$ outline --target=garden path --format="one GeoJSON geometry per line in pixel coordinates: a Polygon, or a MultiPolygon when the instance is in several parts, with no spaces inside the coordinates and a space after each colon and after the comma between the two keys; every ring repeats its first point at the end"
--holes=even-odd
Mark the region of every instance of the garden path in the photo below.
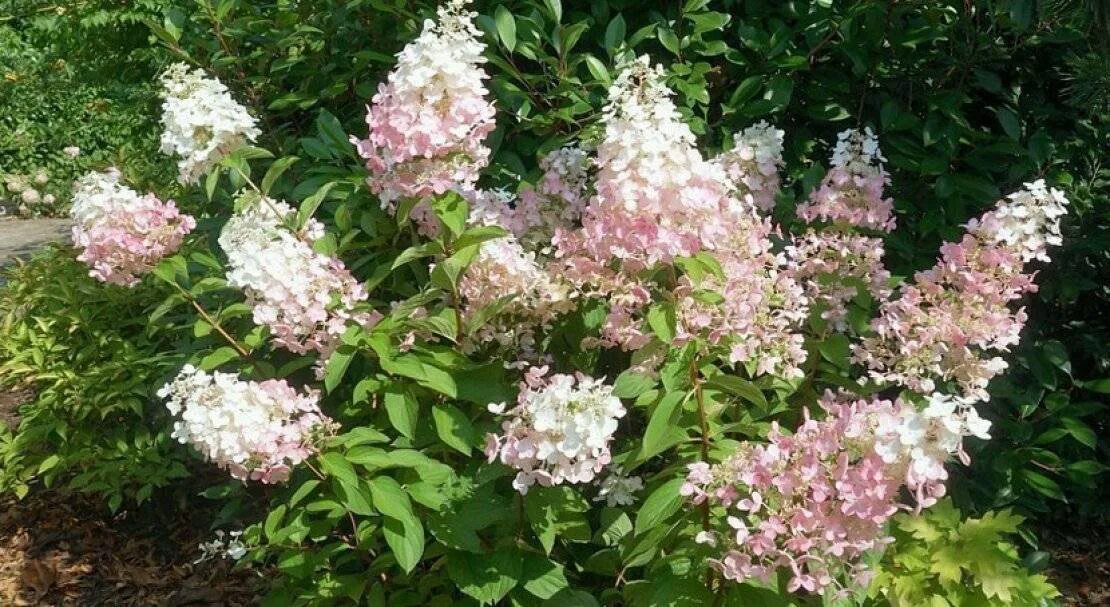
{"type": "Polygon", "coordinates": [[[71,223],[68,219],[40,218],[32,219],[12,219],[0,218],[0,265],[4,265],[17,257],[26,257],[49,242],[69,241],[69,227],[71,223]]]}

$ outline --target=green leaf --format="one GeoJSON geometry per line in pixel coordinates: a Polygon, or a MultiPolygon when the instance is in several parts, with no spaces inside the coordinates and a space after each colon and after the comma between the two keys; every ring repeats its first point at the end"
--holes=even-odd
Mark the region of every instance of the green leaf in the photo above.
{"type": "Polygon", "coordinates": [[[769,404],[761,389],[753,383],[749,381],[736,376],[722,374],[718,374],[706,381],[706,386],[724,391],[735,396],[739,397],[764,410],[769,409],[769,404]]]}
{"type": "Polygon", "coordinates": [[[264,193],[269,193],[274,183],[294,164],[300,160],[295,156],[287,156],[279,159],[272,163],[264,176],[260,186],[264,193]]]}
{"type": "Polygon", "coordinates": [[[848,337],[842,334],[834,334],[817,343],[818,348],[823,358],[835,366],[840,369],[847,369],[850,363],[849,359],[850,353],[850,343],[848,337]]]}
{"type": "Polygon", "coordinates": [[[625,38],[626,32],[626,27],[623,15],[619,14],[612,18],[607,26],[604,36],[604,40],[605,48],[611,56],[617,50],[625,38]]]}
{"type": "Polygon", "coordinates": [[[474,441],[474,430],[470,421],[461,410],[451,404],[438,404],[433,407],[432,413],[438,436],[444,443],[469,457],[471,450],[471,445],[474,441]]]}
{"type": "Polygon", "coordinates": [[[607,68],[601,61],[592,55],[586,53],[585,58],[586,66],[593,77],[600,82],[607,84],[611,82],[611,77],[607,68]]]}
{"type": "Polygon", "coordinates": [[[412,572],[424,554],[425,536],[423,526],[414,516],[402,521],[391,517],[386,517],[383,522],[383,535],[399,565],[405,572],[412,572]]]}
{"type": "Polygon", "coordinates": [[[1097,441],[1095,432],[1087,425],[1078,419],[1070,417],[1064,417],[1059,420],[1073,438],[1085,446],[1092,449],[1095,447],[1097,441]]]}
{"type": "Polygon", "coordinates": [[[356,348],[346,345],[342,345],[328,358],[325,368],[324,382],[326,390],[330,393],[340,384],[350,364],[357,352],[356,348]]]}
{"type": "Polygon", "coordinates": [[[483,605],[492,605],[503,599],[519,582],[522,575],[522,560],[519,552],[512,549],[496,551],[487,555],[475,554],[459,551],[448,552],[447,559],[448,575],[463,593],[473,598],[483,605]]]}
{"type": "Polygon", "coordinates": [[[1008,108],[997,108],[995,113],[1003,129],[1008,136],[1015,140],[1019,140],[1021,135],[1021,126],[1020,121],[1016,113],[1012,110],[1008,108]]]}
{"type": "Polygon", "coordinates": [[[319,458],[324,471],[329,475],[334,477],[340,481],[348,483],[357,486],[358,478],[352,464],[340,453],[332,451],[324,454],[319,458]]]}
{"type": "Polygon", "coordinates": [[[436,215],[447,229],[454,235],[459,235],[464,231],[469,211],[467,202],[460,194],[452,191],[433,199],[432,207],[436,215]]]}
{"type": "Polygon", "coordinates": [[[226,363],[239,357],[238,352],[233,348],[229,346],[223,346],[207,355],[201,360],[199,365],[201,369],[208,371],[217,368],[226,363]]]}
{"type": "Polygon", "coordinates": [[[680,406],[686,398],[686,394],[679,392],[672,392],[663,396],[652,412],[645,430],[637,460],[642,461],[655,455],[668,448],[684,437],[685,433],[678,433],[677,437],[672,434],[677,417],[676,413],[680,410],[680,406]]]}
{"type": "Polygon", "coordinates": [[[676,317],[676,313],[673,304],[665,303],[658,303],[652,305],[649,309],[647,315],[647,320],[649,325],[657,337],[665,343],[671,343],[675,337],[676,317]]]}
{"type": "Polygon", "coordinates": [[[675,478],[656,488],[644,501],[636,516],[635,525],[635,533],[638,535],[661,524],[678,511],[681,507],[683,500],[679,494],[679,490],[685,481],[681,478],[675,478]]]}
{"type": "Polygon", "coordinates": [[[680,54],[680,42],[674,31],[668,27],[659,26],[657,32],[657,38],[664,47],[672,53],[676,55],[680,54]]]}
{"type": "Polygon", "coordinates": [[[332,188],[338,183],[336,182],[327,182],[320,187],[316,192],[305,199],[299,207],[297,218],[297,228],[303,228],[316,212],[318,208],[332,188]]]}
{"type": "Polygon", "coordinates": [[[495,11],[495,19],[497,31],[501,41],[510,53],[516,48],[516,24],[513,16],[503,5],[499,5],[495,11]]]}
{"type": "Polygon", "coordinates": [[[569,584],[565,576],[563,566],[537,554],[528,553],[524,555],[521,581],[525,590],[537,597],[543,599],[551,598],[564,589],[568,588],[569,584]]]}
{"type": "Polygon", "coordinates": [[[461,250],[471,246],[479,245],[484,242],[501,238],[508,235],[508,231],[499,226],[482,226],[468,229],[459,236],[454,243],[455,250],[461,250]]]}
{"type": "Polygon", "coordinates": [[[419,406],[416,400],[410,392],[394,387],[385,391],[383,397],[384,405],[389,421],[394,428],[403,435],[411,439],[415,439],[416,429],[416,423],[419,410],[419,406]]]}
{"type": "Polygon", "coordinates": [[[561,537],[568,541],[587,542],[592,536],[586,515],[590,507],[588,502],[570,487],[551,487],[533,486],[524,497],[525,515],[545,551],[550,554],[557,538],[561,537]]]}
{"type": "Polygon", "coordinates": [[[556,23],[560,22],[562,17],[563,11],[561,0],[544,0],[544,3],[556,23]]]}
{"type": "Polygon", "coordinates": [[[638,373],[632,370],[627,370],[618,375],[614,383],[613,392],[614,396],[627,399],[634,398],[656,386],[656,380],[646,375],[638,373]]]}

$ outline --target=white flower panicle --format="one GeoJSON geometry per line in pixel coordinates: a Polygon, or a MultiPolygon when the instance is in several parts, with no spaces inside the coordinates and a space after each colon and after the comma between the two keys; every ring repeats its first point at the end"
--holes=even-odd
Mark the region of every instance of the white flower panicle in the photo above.
{"type": "Polygon", "coordinates": [[[1060,190],[1046,187],[1044,179],[1025,184],[1025,189],[1017,191],[1000,200],[994,210],[979,218],[971,220],[966,226],[969,232],[1019,253],[1022,261],[1027,262],[1032,260],[1049,261],[1046,247],[1062,245],[1062,236],[1060,230],[1060,218],[1067,213],[1068,200],[1060,190]]]}
{"type": "Polygon", "coordinates": [[[367,293],[339,260],[316,252],[309,244],[323,235],[323,227],[312,219],[297,235],[283,223],[295,218],[296,212],[284,202],[263,199],[252,204],[231,218],[224,227],[219,238],[219,244],[228,257],[227,279],[230,285],[244,290],[256,323],[270,327],[275,343],[295,353],[319,352],[320,356],[317,367],[318,373],[338,346],[340,337],[350,322],[371,327],[381,316],[375,313],[354,311],[355,305],[367,299],[367,293]]]}
{"type": "MultiPolygon", "coordinates": [[[[503,435],[488,434],[485,452],[490,462],[500,459],[503,463],[519,471],[512,485],[524,495],[534,483],[546,486],[591,482],[611,461],[609,444],[621,418],[626,412],[620,399],[612,395],[612,386],[584,375],[554,374],[544,378],[548,367],[534,367],[527,372],[515,409],[503,413],[509,417],[502,424],[503,435]]],[[[504,405],[490,407],[492,412],[502,413],[504,405]]]]}
{"type": "Polygon", "coordinates": [[[216,558],[229,559],[237,561],[246,555],[248,549],[241,539],[243,531],[234,531],[227,533],[221,530],[217,530],[215,539],[198,545],[201,555],[198,559],[194,560],[192,564],[199,564],[216,558]]]}
{"type": "Polygon", "coordinates": [[[246,109],[232,98],[227,87],[216,78],[208,76],[202,69],[191,70],[185,63],[177,63],[168,68],[161,77],[163,88],[161,151],[165,154],[178,156],[179,180],[186,184],[195,183],[217,163],[236,150],[255,140],[260,133],[256,121],[246,109]]]}
{"type": "Polygon", "coordinates": [[[973,405],[977,400],[935,392],[929,398],[928,404],[922,411],[912,407],[901,407],[895,416],[881,418],[876,434],[875,450],[887,464],[903,463],[909,485],[917,491],[918,509],[931,506],[944,494],[944,482],[948,477],[945,465],[951,455],[956,455],[965,466],[971,462],[963,447],[963,438],[970,436],[989,441],[990,422],[980,416],[973,405]]]}
{"type": "Polygon", "coordinates": [[[274,483],[288,480],[292,468],[316,452],[319,440],[336,426],[318,407],[319,394],[314,389],[299,393],[283,380],[243,381],[233,374],[216,372],[210,374],[187,364],[177,377],[159,390],[159,397],[167,399],[167,408],[176,418],[172,437],[184,444],[189,444],[237,479],[274,483]]]}
{"type": "Polygon", "coordinates": [[[768,211],[774,208],[776,195],[780,187],[779,169],[783,164],[783,149],[785,132],[764,121],[760,121],[737,134],[733,148],[717,158],[715,162],[721,166],[737,197],[752,206],[763,211],[768,211]]]}
{"type": "Polygon", "coordinates": [[[644,485],[641,477],[624,475],[620,468],[614,470],[600,482],[598,495],[594,497],[594,501],[604,501],[608,507],[627,506],[634,504],[636,500],[635,493],[643,489],[644,485]]]}
{"type": "MultiPolygon", "coordinates": [[[[537,258],[537,253],[525,250],[515,236],[506,236],[481,243],[477,256],[467,268],[459,282],[459,293],[464,305],[462,312],[465,319],[469,319],[482,312],[484,308],[503,298],[511,297],[496,316],[480,328],[474,340],[478,343],[497,342],[503,346],[518,348],[520,356],[533,358],[537,351],[536,330],[549,328],[558,316],[574,309],[573,292],[569,285],[555,277],[537,258]]],[[[463,348],[469,350],[477,346],[473,343],[465,343],[463,348]]]]}

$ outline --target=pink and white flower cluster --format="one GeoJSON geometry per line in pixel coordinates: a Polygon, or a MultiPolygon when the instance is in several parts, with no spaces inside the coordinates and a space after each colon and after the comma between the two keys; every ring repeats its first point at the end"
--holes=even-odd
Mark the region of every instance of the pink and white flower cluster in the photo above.
{"type": "Polygon", "coordinates": [[[502,424],[502,435],[488,434],[485,452],[490,462],[500,459],[502,463],[518,470],[512,486],[524,495],[532,485],[548,486],[591,482],[611,461],[609,444],[621,418],[626,412],[620,399],[612,395],[612,388],[601,380],[582,375],[555,374],[547,375],[548,367],[533,367],[526,373],[515,408],[505,411],[505,404],[490,406],[491,411],[509,417],[502,424]]]}
{"type": "Polygon", "coordinates": [[[822,317],[837,331],[847,331],[848,304],[864,290],[875,301],[883,302],[893,293],[890,285],[891,275],[883,264],[884,247],[881,239],[844,232],[811,229],[796,237],[786,250],[794,280],[803,286],[812,307],[818,308],[822,317]]]}
{"type": "Polygon", "coordinates": [[[798,216],[808,222],[824,221],[891,232],[895,227],[892,199],[883,197],[883,189],[889,182],[889,175],[881,165],[885,160],[880,151],[877,139],[869,128],[863,131],[847,130],[840,133],[831,160],[833,165],[819,188],[813,193],[808,201],[798,206],[797,211],[798,216]]]}
{"type": "Polygon", "coordinates": [[[589,172],[592,162],[586,152],[578,146],[570,145],[552,151],[540,159],[539,165],[543,173],[536,186],[527,185],[520,190],[517,199],[504,190],[478,190],[470,195],[472,222],[482,225],[498,225],[510,231],[527,249],[546,255],[551,253],[551,244],[556,232],[575,229],[588,203],[589,172]]]}
{"type": "Polygon", "coordinates": [[[119,171],[113,168],[103,172],[91,172],[77,180],[74,186],[71,213],[74,224],[72,234],[74,243],[81,251],[77,258],[91,267],[90,276],[111,284],[133,286],[164,257],[173,253],[180,247],[185,236],[195,228],[195,221],[191,216],[180,213],[172,200],[163,202],[152,194],[141,195],[122,183],[119,171]]]}
{"type": "MultiPolygon", "coordinates": [[[[471,319],[489,305],[497,304],[502,298],[511,298],[496,316],[479,329],[476,339],[478,343],[497,342],[503,346],[515,348],[518,356],[536,359],[538,349],[536,330],[549,328],[557,317],[574,309],[575,303],[571,287],[551,274],[542,260],[538,260],[535,252],[526,251],[515,236],[509,235],[481,243],[476,257],[467,268],[459,282],[459,294],[463,303],[462,315],[465,321],[471,319]]],[[[463,344],[468,350],[476,344],[463,344]]]]}
{"type": "Polygon", "coordinates": [[[221,160],[240,148],[255,140],[260,133],[256,121],[246,109],[232,98],[228,89],[219,79],[208,75],[201,69],[191,70],[187,64],[177,63],[168,68],[161,77],[163,88],[161,151],[165,154],[178,156],[179,179],[182,183],[193,184],[221,160]]]}
{"type": "MultiPolygon", "coordinates": [[[[451,0],[439,8],[438,21],[426,20],[422,33],[398,54],[396,68],[380,86],[366,117],[370,135],[364,140],[352,139],[371,173],[368,183],[372,191],[378,194],[384,209],[395,211],[398,199],[405,197],[423,198],[453,189],[469,190],[477,180],[479,170],[487,164],[490,151],[482,141],[494,128],[495,107],[485,98],[487,91],[484,82],[488,77],[481,66],[486,60],[482,54],[485,47],[473,22],[476,14],[467,10],[468,0],[451,0]]],[[[434,230],[434,221],[424,204],[422,209],[414,211],[413,217],[423,221],[425,231],[434,230]]]]}
{"type": "Polygon", "coordinates": [[[1008,305],[1036,289],[1033,274],[1024,272],[1025,263],[1034,259],[1047,260],[1046,246],[1060,244],[1059,218],[1066,213],[1067,200],[1060,191],[1047,188],[1041,180],[1001,200],[994,209],[967,224],[967,232],[960,241],[945,243],[941,248],[941,257],[933,268],[916,274],[914,282],[902,288],[898,298],[884,303],[871,325],[876,335],[864,339],[854,350],[854,358],[868,367],[871,377],[877,381],[898,383],[922,394],[934,391],[938,381],[955,381],[964,395],[987,400],[987,382],[1008,366],[1001,357],[986,357],[988,351],[1005,351],[1018,343],[1027,316],[1023,310],[1012,311],[1008,305]]]}
{"type": "Polygon", "coordinates": [[[611,87],[604,117],[605,135],[598,149],[596,191],[583,215],[581,231],[563,230],[556,233],[557,256],[563,264],[561,272],[587,296],[605,299],[610,308],[598,345],[637,350],[651,342],[644,315],[659,288],[672,291],[678,314],[677,338],[680,342],[703,336],[726,350],[730,361],[747,366],[755,373],[777,372],[796,377],[805,356],[799,326],[807,316],[807,299],[788,271],[787,258],[772,250],[771,236],[779,230],[756,212],[774,199],[781,152],[780,132],[762,123],[740,134],[735,150],[712,162],[704,159],[695,146],[694,136],[675,107],[659,66],[652,67],[645,55],[623,70],[611,87]],[[705,253],[714,257],[720,271],[696,279],[685,273],[670,285],[660,285],[647,275],[660,264],[673,266],[705,253]]]}
{"type": "Polygon", "coordinates": [[[283,380],[243,381],[233,374],[216,372],[210,374],[187,364],[177,377],[159,390],[159,397],[167,399],[167,409],[177,418],[172,436],[183,444],[189,444],[237,479],[276,483],[288,480],[292,468],[317,452],[317,442],[334,429],[335,424],[321,412],[318,406],[319,394],[315,389],[299,393],[283,380]]]}
{"type": "Polygon", "coordinates": [[[845,394],[826,393],[819,403],[826,413],[820,421],[807,415],[794,434],[785,434],[775,423],[765,445],[743,444],[732,456],[714,467],[704,462],[692,464],[681,492],[697,504],[708,501],[726,508],[727,533],[701,532],[698,542],[721,546],[725,554],[711,562],[728,579],[740,582],[753,579],[766,582],[777,569],[785,573],[790,591],[820,592],[828,587],[840,588],[846,578],[856,585],[865,585],[869,575],[862,558],[866,553],[893,540],[886,535],[886,523],[898,510],[910,507],[899,503],[902,486],[917,497],[917,508],[931,506],[944,492],[945,462],[954,452],[963,455],[962,438],[971,435],[987,438],[989,425],[965,402],[936,394],[923,412],[903,400],[861,399],[845,394]]]}
{"type": "Polygon", "coordinates": [[[345,267],[342,261],[314,251],[310,244],[324,235],[322,225],[311,219],[298,234],[285,224],[294,220],[296,212],[284,202],[264,199],[252,203],[229,220],[220,234],[219,243],[228,258],[227,280],[231,286],[244,289],[255,323],[269,327],[276,344],[296,353],[319,352],[318,372],[337,346],[349,322],[370,326],[381,317],[375,312],[356,311],[355,306],[367,299],[367,292],[345,267]]]}
{"type": "Polygon", "coordinates": [[[760,121],[737,134],[733,148],[714,159],[723,169],[736,196],[746,203],[762,211],[769,211],[775,207],[775,198],[780,188],[779,168],[783,165],[783,148],[785,132],[774,127],[765,121],[760,121]]]}

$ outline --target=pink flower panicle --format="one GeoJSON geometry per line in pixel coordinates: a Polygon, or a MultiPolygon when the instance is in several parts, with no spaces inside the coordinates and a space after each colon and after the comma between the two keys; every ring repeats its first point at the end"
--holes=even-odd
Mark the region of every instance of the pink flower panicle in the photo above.
{"type": "Polygon", "coordinates": [[[502,463],[518,470],[513,486],[524,495],[534,483],[545,486],[591,482],[611,461],[609,444],[621,418],[626,412],[619,398],[612,395],[612,386],[584,375],[548,374],[548,367],[531,367],[522,383],[516,406],[506,412],[504,404],[490,406],[491,411],[508,417],[502,424],[502,435],[488,434],[485,452],[490,462],[500,459],[502,463]]]}
{"type": "Polygon", "coordinates": [[[256,324],[268,326],[277,345],[296,353],[319,352],[318,373],[339,344],[339,339],[350,322],[369,327],[381,318],[377,312],[355,311],[356,305],[367,300],[367,293],[340,260],[315,252],[310,245],[323,235],[323,226],[311,219],[298,235],[282,224],[295,218],[296,212],[284,202],[265,199],[254,203],[231,218],[220,233],[219,244],[228,257],[227,279],[230,285],[244,290],[256,324]]]}
{"type": "Polygon", "coordinates": [[[859,399],[850,395],[827,392],[819,402],[826,415],[819,421],[807,415],[795,433],[789,436],[774,424],[765,445],[743,444],[732,456],[714,467],[704,462],[692,464],[680,492],[697,504],[708,501],[726,508],[727,533],[699,532],[698,542],[723,546],[724,554],[711,562],[729,579],[740,582],[754,578],[766,582],[777,569],[787,575],[789,591],[821,592],[830,587],[844,593],[843,581],[858,585],[870,575],[861,557],[893,540],[886,535],[886,523],[898,510],[908,508],[899,502],[902,486],[918,499],[918,507],[931,506],[944,491],[944,462],[952,453],[962,453],[962,436],[974,435],[986,438],[989,423],[977,416],[969,405],[938,394],[922,413],[903,400],[859,399]]]}
{"type": "Polygon", "coordinates": [[[283,380],[243,381],[233,374],[216,372],[210,374],[187,364],[177,377],[158,391],[158,397],[168,399],[167,408],[176,418],[172,437],[182,443],[191,445],[222,469],[228,469],[233,478],[244,480],[256,480],[267,484],[288,481],[292,468],[316,453],[319,440],[335,430],[335,425],[318,407],[319,393],[312,389],[300,394],[283,380]]]}
{"type": "Polygon", "coordinates": [[[848,233],[811,230],[795,238],[786,250],[794,280],[804,286],[806,296],[813,306],[820,309],[820,316],[830,324],[833,329],[843,332],[847,329],[848,304],[858,296],[861,290],[866,291],[875,301],[885,301],[892,293],[890,286],[891,274],[883,265],[883,243],[881,239],[848,233]]]}
{"type": "Polygon", "coordinates": [[[91,267],[90,276],[111,284],[133,286],[163,258],[175,252],[181,245],[185,236],[195,228],[196,222],[191,216],[180,213],[172,200],[163,202],[152,194],[141,195],[120,182],[120,172],[114,168],[107,171],[88,173],[75,183],[71,212],[74,223],[72,234],[74,243],[81,251],[77,258],[91,267]]]}
{"type": "MultiPolygon", "coordinates": [[[[494,128],[495,108],[485,97],[488,92],[483,81],[489,77],[482,68],[484,45],[473,22],[476,14],[467,10],[468,0],[451,0],[438,9],[438,21],[426,20],[421,35],[398,54],[397,66],[374,96],[366,118],[370,133],[365,140],[351,139],[370,171],[369,186],[380,197],[383,208],[391,212],[395,211],[398,199],[404,197],[424,198],[454,189],[467,190],[477,181],[479,171],[487,164],[490,151],[482,141],[494,128]]],[[[423,202],[413,215],[427,232],[435,230],[434,219],[423,202]]]]}
{"type": "Polygon", "coordinates": [[[784,131],[775,128],[765,121],[761,121],[736,134],[733,148],[716,158],[714,162],[721,166],[736,196],[747,204],[762,211],[769,211],[775,207],[775,198],[780,188],[779,168],[783,165],[783,157],[784,131]]]}
{"type": "Polygon", "coordinates": [[[807,222],[824,221],[890,232],[895,228],[892,199],[883,197],[884,187],[889,184],[889,176],[882,164],[885,160],[880,151],[877,139],[868,127],[865,131],[847,130],[840,133],[831,158],[832,166],[819,188],[815,190],[808,201],[798,206],[797,215],[807,222]]]}
{"type": "Polygon", "coordinates": [[[694,136],[676,109],[659,67],[652,67],[646,55],[633,63],[613,81],[604,117],[605,135],[598,149],[596,190],[583,215],[580,231],[558,230],[554,239],[562,274],[587,296],[604,299],[610,308],[599,339],[587,345],[615,346],[634,351],[651,343],[644,317],[657,286],[646,275],[659,264],[681,265],[685,259],[707,253],[717,259],[722,273],[694,280],[683,274],[672,287],[678,303],[678,341],[704,336],[727,351],[730,360],[763,372],[781,371],[794,377],[805,354],[797,327],[805,318],[806,298],[786,271],[786,259],[772,251],[770,236],[777,231],[768,221],[757,216],[756,207],[772,193],[752,188],[777,188],[778,133],[763,123],[743,132],[734,152],[710,163],[696,150],[694,136]],[[734,190],[751,198],[746,203],[731,195],[734,190]]]}
{"type": "Polygon", "coordinates": [[[1024,264],[1033,259],[1048,260],[1046,247],[1060,244],[1059,219],[1066,211],[1067,200],[1062,193],[1038,181],[1000,201],[994,209],[967,224],[968,231],[960,241],[943,244],[940,258],[933,268],[916,274],[914,282],[902,288],[899,297],[883,304],[871,325],[876,335],[864,339],[854,350],[854,360],[866,365],[875,381],[897,383],[922,394],[935,391],[937,381],[955,381],[964,395],[986,401],[988,381],[1008,366],[1001,357],[986,357],[987,351],[1006,351],[1018,342],[1027,316],[1023,310],[1011,310],[1009,304],[1036,290],[1033,274],[1024,272],[1024,264]]]}

